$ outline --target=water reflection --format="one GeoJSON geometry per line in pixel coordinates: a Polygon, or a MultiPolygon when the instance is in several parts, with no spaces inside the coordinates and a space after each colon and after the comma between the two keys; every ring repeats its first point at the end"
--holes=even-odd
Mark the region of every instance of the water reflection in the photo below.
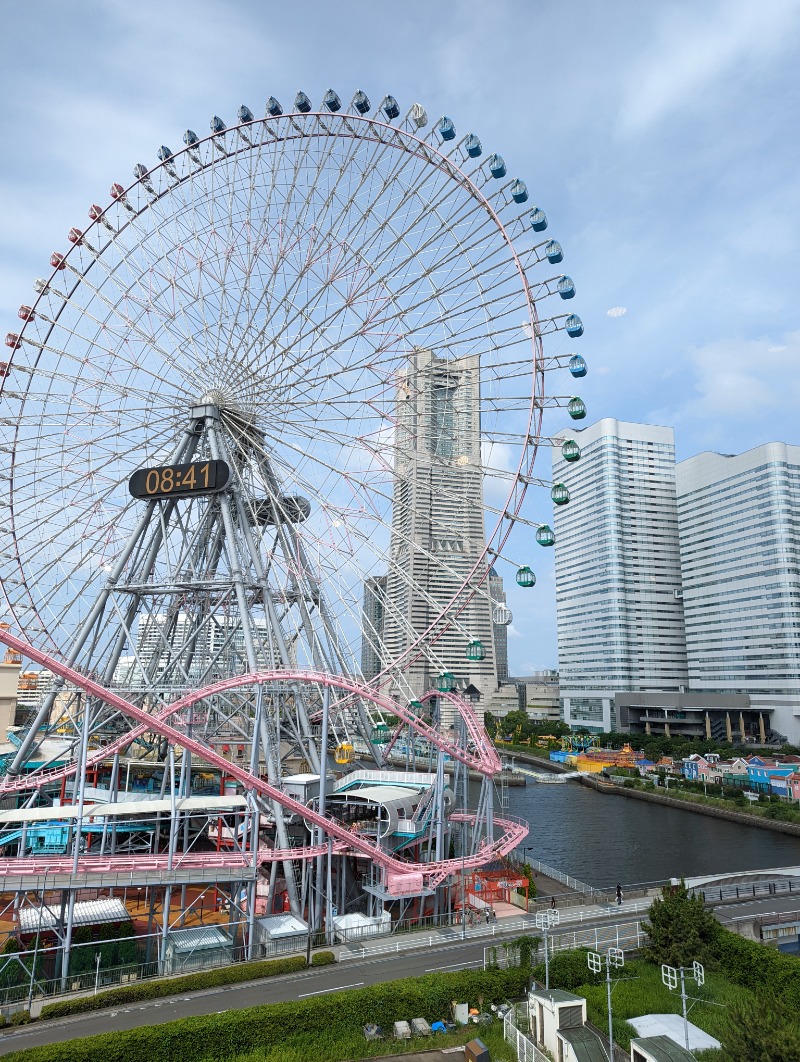
{"type": "Polygon", "coordinates": [[[654,881],[681,875],[800,865],[800,838],[615,795],[602,794],[574,782],[556,785],[530,784],[524,788],[509,788],[510,811],[530,822],[531,832],[525,844],[533,847],[532,855],[594,886],[654,881]]]}

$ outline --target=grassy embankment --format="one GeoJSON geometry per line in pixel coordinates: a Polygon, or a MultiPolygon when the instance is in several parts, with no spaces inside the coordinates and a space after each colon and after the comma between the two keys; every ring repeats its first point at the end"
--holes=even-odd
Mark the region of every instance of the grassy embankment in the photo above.
{"type": "Polygon", "coordinates": [[[499,1022],[478,1028],[473,1026],[442,1037],[418,1039],[413,1044],[392,1041],[391,1032],[395,1020],[423,1017],[432,1022],[449,1017],[454,999],[488,1011],[489,1004],[523,996],[531,970],[517,968],[504,971],[467,971],[429,975],[288,1002],[236,1010],[84,1038],[7,1054],[8,1062],[129,1062],[133,1059],[168,1060],[172,1062],[276,1062],[342,1062],[390,1053],[400,1054],[435,1045],[454,1046],[478,1035],[492,1042],[498,1062],[514,1062],[511,1052],[502,1047],[502,1030],[499,1022]],[[367,1042],[362,1031],[366,1023],[377,1023],[389,1034],[383,1041],[367,1042]]]}

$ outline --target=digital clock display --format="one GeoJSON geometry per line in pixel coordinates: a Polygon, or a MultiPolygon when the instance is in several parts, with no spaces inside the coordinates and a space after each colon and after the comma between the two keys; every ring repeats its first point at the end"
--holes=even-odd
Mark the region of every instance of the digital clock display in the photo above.
{"type": "Polygon", "coordinates": [[[129,480],[129,492],[135,498],[147,500],[211,493],[222,490],[228,485],[231,473],[228,465],[222,460],[207,460],[175,465],[160,466],[136,470],[129,480]]]}

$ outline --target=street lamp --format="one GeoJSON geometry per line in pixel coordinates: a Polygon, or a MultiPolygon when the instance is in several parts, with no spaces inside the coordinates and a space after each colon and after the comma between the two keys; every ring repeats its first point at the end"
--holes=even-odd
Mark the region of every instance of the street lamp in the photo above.
{"type": "Polygon", "coordinates": [[[543,931],[545,950],[545,972],[546,976],[545,987],[549,991],[549,958],[548,935],[550,929],[554,926],[560,924],[560,913],[557,909],[547,908],[542,911],[537,912],[535,916],[536,927],[543,931]]]}
{"type": "Polygon", "coordinates": [[[609,1050],[608,1054],[609,1062],[613,1062],[614,1057],[613,1042],[613,1023],[611,993],[612,989],[611,969],[624,967],[624,953],[621,949],[614,947],[609,947],[606,956],[601,956],[598,952],[588,951],[587,960],[590,970],[596,973],[600,972],[604,963],[606,968],[609,1050]]]}

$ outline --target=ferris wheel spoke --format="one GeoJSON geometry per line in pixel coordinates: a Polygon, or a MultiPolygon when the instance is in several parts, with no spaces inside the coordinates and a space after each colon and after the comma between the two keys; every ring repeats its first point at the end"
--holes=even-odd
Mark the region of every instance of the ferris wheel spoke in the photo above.
{"type": "MultiPolygon", "coordinates": [[[[90,210],[91,223],[38,289],[0,381],[0,445],[9,456],[11,530],[0,527],[0,570],[13,615],[38,642],[111,681],[159,711],[198,684],[253,666],[356,672],[367,641],[378,655],[374,686],[413,701],[423,675],[458,667],[454,661],[477,637],[493,640],[489,565],[512,562],[514,529],[539,528],[522,506],[538,450],[557,439],[548,419],[573,400],[545,384],[545,372],[568,367],[561,347],[565,316],[550,308],[559,283],[521,205],[512,203],[508,181],[495,181],[484,159],[471,161],[462,141],[444,142],[437,123],[418,134],[415,114],[392,124],[393,104],[384,100],[373,118],[322,109],[246,121],[215,130],[148,171],[138,165],[130,188],[113,187],[111,206],[90,210]],[[134,501],[126,488],[133,470],[214,461],[214,445],[230,469],[231,481],[218,492],[134,501]],[[434,419],[428,361],[455,405],[442,417],[465,417],[462,446],[441,451],[426,438],[434,419]],[[381,629],[366,616],[366,587],[377,578],[392,587],[381,629]],[[420,419],[413,439],[403,425],[405,401],[420,419]]],[[[203,709],[204,739],[292,751],[318,770],[321,750],[310,726],[323,694],[285,685],[278,699],[265,690],[267,727],[258,733],[253,700],[223,692],[203,709]]],[[[115,733],[136,735],[141,756],[164,759],[162,743],[98,703],[88,724],[75,697],[62,715],[41,716],[45,731],[53,733],[58,718],[77,735],[85,725],[101,743],[115,733]]],[[[374,712],[366,699],[336,693],[332,709],[336,739],[357,733],[369,743],[374,712]]]]}

